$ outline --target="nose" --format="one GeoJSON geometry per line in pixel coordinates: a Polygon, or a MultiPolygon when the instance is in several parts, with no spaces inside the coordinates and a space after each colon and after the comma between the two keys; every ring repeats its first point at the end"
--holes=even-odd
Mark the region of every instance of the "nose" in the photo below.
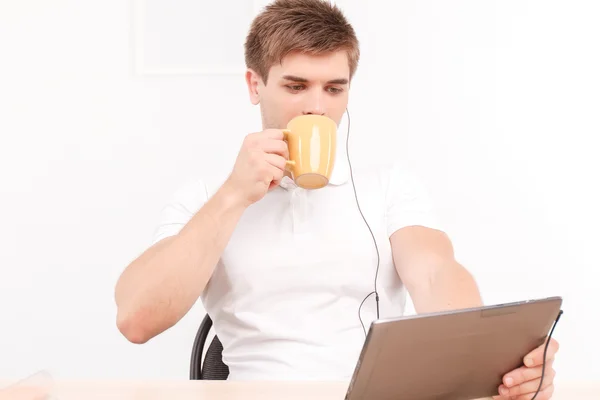
{"type": "Polygon", "coordinates": [[[321,116],[325,115],[325,112],[318,110],[312,110],[310,111],[305,111],[304,110],[303,115],[321,115],[321,116]]]}
{"type": "Polygon", "coordinates": [[[318,89],[310,95],[304,108],[303,115],[325,115],[325,111],[323,103],[322,94],[318,89]]]}

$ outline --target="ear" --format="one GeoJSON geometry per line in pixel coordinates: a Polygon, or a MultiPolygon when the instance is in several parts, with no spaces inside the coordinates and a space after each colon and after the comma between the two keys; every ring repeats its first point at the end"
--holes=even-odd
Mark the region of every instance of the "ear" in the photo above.
{"type": "Polygon", "coordinates": [[[248,88],[250,100],[254,106],[260,103],[259,87],[262,81],[259,75],[253,69],[248,69],[246,73],[246,81],[248,88]]]}

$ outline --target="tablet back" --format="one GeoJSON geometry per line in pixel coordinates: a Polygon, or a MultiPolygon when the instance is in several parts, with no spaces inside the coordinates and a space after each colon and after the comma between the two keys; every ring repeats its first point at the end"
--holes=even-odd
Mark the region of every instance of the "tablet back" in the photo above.
{"type": "Polygon", "coordinates": [[[559,297],[444,312],[402,317],[397,319],[379,320],[372,323],[346,396],[347,400],[369,399],[373,400],[394,399],[427,400],[442,399],[446,400],[473,399],[497,395],[504,374],[523,365],[523,359],[526,354],[543,343],[560,311],[563,300],[559,297]]]}

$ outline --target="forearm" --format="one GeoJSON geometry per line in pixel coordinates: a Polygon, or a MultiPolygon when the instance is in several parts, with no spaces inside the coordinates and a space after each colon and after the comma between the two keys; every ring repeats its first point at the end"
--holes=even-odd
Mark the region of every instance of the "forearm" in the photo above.
{"type": "Polygon", "coordinates": [[[237,202],[234,194],[223,187],[196,213],[177,235],[163,240],[148,250],[130,264],[122,274],[116,286],[115,299],[118,307],[117,324],[122,333],[132,342],[143,343],[174,325],[187,313],[204,290],[225,247],[245,208],[237,202]]]}
{"type": "Polygon", "coordinates": [[[443,311],[474,307],[482,305],[482,301],[480,293],[476,283],[471,274],[461,265],[455,262],[450,262],[445,265],[441,265],[436,267],[429,267],[429,278],[420,280],[409,288],[410,294],[417,313],[423,313],[443,311]]]}

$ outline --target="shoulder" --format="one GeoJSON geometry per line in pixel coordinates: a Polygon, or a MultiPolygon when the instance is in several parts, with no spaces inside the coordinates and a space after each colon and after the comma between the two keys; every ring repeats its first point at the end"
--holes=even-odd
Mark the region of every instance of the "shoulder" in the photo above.
{"type": "Polygon", "coordinates": [[[412,169],[400,162],[396,161],[368,166],[361,169],[356,175],[360,180],[372,182],[381,188],[385,194],[387,198],[400,190],[406,193],[426,191],[424,182],[418,174],[412,169]]]}
{"type": "Polygon", "coordinates": [[[167,207],[178,206],[185,208],[191,212],[195,212],[209,199],[209,191],[208,186],[205,180],[200,178],[183,183],[177,188],[170,197],[167,207]]]}
{"type": "Polygon", "coordinates": [[[434,204],[424,181],[416,171],[399,162],[394,162],[388,164],[382,165],[378,168],[377,176],[380,181],[384,193],[386,212],[386,218],[388,225],[388,234],[390,235],[404,227],[417,225],[442,230],[435,211],[434,204]]]}
{"type": "Polygon", "coordinates": [[[196,179],[184,183],[180,186],[170,195],[168,200],[160,212],[159,222],[154,234],[153,241],[155,243],[169,236],[175,235],[207,201],[209,197],[209,187],[204,179],[196,179]]]}
{"type": "Polygon", "coordinates": [[[387,194],[391,196],[399,192],[406,195],[411,194],[418,195],[422,197],[428,197],[428,192],[424,181],[415,170],[399,162],[395,162],[386,166],[383,172],[387,185],[387,194]]]}

